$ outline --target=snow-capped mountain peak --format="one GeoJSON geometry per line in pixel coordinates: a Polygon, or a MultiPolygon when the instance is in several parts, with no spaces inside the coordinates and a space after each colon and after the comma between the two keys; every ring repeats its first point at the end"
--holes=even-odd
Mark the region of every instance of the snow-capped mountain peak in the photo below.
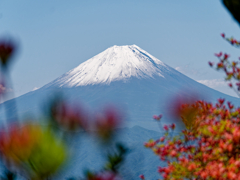
{"type": "Polygon", "coordinates": [[[159,76],[164,77],[162,71],[164,69],[168,66],[142,49],[135,45],[131,45],[119,46],[114,45],[90,59],[84,62],[75,68],[66,73],[51,83],[52,85],[56,85],[62,87],[66,87],[83,86],[92,84],[101,84],[99,83],[108,84],[114,81],[123,80],[125,81],[131,77],[144,78],[150,78],[154,76],[159,76]]]}

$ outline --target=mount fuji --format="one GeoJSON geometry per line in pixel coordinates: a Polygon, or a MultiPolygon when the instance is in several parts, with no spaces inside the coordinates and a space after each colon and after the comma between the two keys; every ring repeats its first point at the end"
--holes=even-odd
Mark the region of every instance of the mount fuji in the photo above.
{"type": "MultiPolygon", "coordinates": [[[[161,131],[152,117],[155,114],[163,114],[163,123],[170,123],[175,120],[171,117],[172,108],[170,99],[178,95],[187,98],[196,98],[196,93],[199,98],[215,103],[218,98],[224,98],[232,102],[236,105],[240,105],[238,98],[233,97],[223,94],[193,80],[182,74],[135,45],[128,45],[124,46],[113,46],[81,64],[53,81],[38,89],[30,92],[15,99],[17,104],[18,113],[23,119],[25,115],[32,114],[38,116],[43,114],[45,108],[52,96],[60,93],[71,102],[79,101],[93,110],[100,108],[107,103],[112,103],[116,105],[125,112],[126,125],[123,131],[125,135],[120,135],[124,143],[130,148],[131,152],[127,158],[127,162],[122,170],[123,179],[130,180],[136,180],[140,174],[145,174],[148,179],[155,179],[159,178],[157,168],[161,163],[157,157],[151,152],[143,148],[143,142],[147,141],[151,138],[159,138],[161,131]]],[[[77,140],[73,142],[75,148],[77,153],[72,160],[73,163],[60,174],[56,179],[66,179],[66,177],[80,176],[83,174],[79,170],[86,168],[96,170],[103,166],[104,160],[101,153],[94,151],[96,147],[88,144],[96,144],[93,140],[89,140],[84,139],[81,141],[77,140]]],[[[16,111],[15,106],[11,106],[13,99],[0,104],[0,106],[5,105],[8,111],[16,111]]],[[[2,111],[0,118],[4,118],[4,114],[2,111]]]]}
{"type": "MultiPolygon", "coordinates": [[[[40,104],[44,105],[50,97],[56,94],[56,92],[60,92],[71,101],[80,101],[92,108],[97,108],[107,103],[112,103],[116,104],[125,111],[126,117],[129,127],[137,125],[153,130],[158,130],[151,118],[153,114],[163,113],[165,122],[172,121],[170,116],[171,112],[170,99],[178,94],[187,97],[196,96],[193,92],[197,92],[200,98],[213,102],[220,98],[224,98],[238,105],[238,99],[224,94],[214,90],[191,79],[159,60],[147,52],[135,45],[117,46],[116,45],[109,48],[64,74],[55,80],[36,90],[30,92],[15,99],[17,103],[18,111],[20,117],[31,113],[39,115],[43,113],[40,104]]],[[[4,103],[9,110],[16,111],[11,105],[12,99],[4,103]]],[[[5,115],[1,112],[0,117],[5,115]]]]}
{"type": "MultiPolygon", "coordinates": [[[[170,99],[175,96],[179,95],[190,98],[195,98],[197,93],[200,98],[214,103],[219,98],[224,98],[238,105],[238,99],[224,94],[214,90],[187,77],[156,58],[147,52],[135,45],[127,45],[125,46],[113,46],[86,61],[53,81],[38,89],[16,98],[19,116],[22,117],[28,113],[42,114],[43,107],[50,97],[60,92],[71,101],[81,101],[87,106],[95,109],[100,107],[107,103],[114,103],[125,111],[128,128],[137,125],[152,130],[159,130],[156,125],[152,120],[152,115],[162,113],[164,116],[163,121],[168,122],[172,121],[171,116],[171,103],[170,99]]],[[[9,109],[15,110],[11,105],[11,99],[5,103],[9,109]]],[[[1,118],[4,113],[0,113],[1,118]]]]}

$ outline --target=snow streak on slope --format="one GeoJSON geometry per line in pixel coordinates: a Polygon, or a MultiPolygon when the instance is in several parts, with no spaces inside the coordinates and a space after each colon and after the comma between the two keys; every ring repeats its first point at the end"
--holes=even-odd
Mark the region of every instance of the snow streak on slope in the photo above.
{"type": "Polygon", "coordinates": [[[110,84],[110,82],[121,80],[126,80],[131,77],[144,78],[156,76],[164,77],[163,72],[165,68],[168,72],[168,66],[142,49],[135,45],[128,45],[124,46],[115,46],[111,47],[99,54],[81,64],[77,67],[71,70],[60,77],[50,84],[53,85],[63,87],[69,87],[90,85],[97,84],[110,84]]]}

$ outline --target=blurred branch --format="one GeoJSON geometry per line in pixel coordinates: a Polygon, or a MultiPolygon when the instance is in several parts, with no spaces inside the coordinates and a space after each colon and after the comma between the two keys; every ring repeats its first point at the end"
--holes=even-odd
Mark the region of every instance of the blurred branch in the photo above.
{"type": "Polygon", "coordinates": [[[233,17],[238,23],[240,26],[240,0],[222,0],[222,1],[224,5],[232,15],[233,17]]]}

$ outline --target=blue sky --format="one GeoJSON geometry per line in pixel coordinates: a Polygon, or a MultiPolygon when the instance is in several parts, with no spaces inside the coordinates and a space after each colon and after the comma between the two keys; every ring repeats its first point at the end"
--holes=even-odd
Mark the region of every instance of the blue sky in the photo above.
{"type": "Polygon", "coordinates": [[[109,47],[115,45],[128,45],[135,44],[167,64],[192,78],[228,94],[235,95],[224,83],[223,79],[224,74],[211,69],[208,65],[208,61],[213,61],[218,62],[213,53],[221,51],[231,54],[232,60],[236,60],[239,56],[239,49],[232,47],[220,37],[220,33],[224,32],[229,36],[233,36],[240,40],[240,28],[234,21],[230,15],[223,6],[220,0],[209,1],[209,0],[202,1],[184,0],[186,1],[173,0],[169,1],[159,0],[57,0],[0,0],[0,37],[10,36],[16,38],[20,45],[19,52],[13,65],[11,74],[13,81],[15,94],[18,96],[44,85],[109,47]]]}

